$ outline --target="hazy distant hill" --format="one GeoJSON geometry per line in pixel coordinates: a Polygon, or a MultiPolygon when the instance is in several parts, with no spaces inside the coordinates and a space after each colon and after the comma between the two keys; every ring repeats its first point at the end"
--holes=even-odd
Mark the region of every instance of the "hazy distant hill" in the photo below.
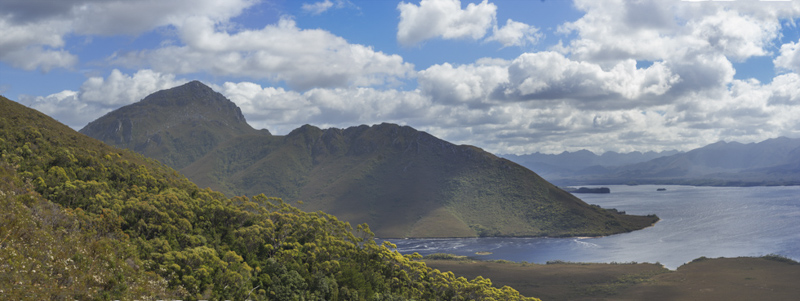
{"type": "Polygon", "coordinates": [[[197,81],[183,86],[155,93],[136,104],[121,108],[89,124],[81,132],[114,145],[131,148],[175,167],[200,186],[218,189],[231,195],[264,193],[291,201],[302,200],[301,208],[308,211],[322,210],[354,224],[368,223],[376,234],[383,237],[466,237],[482,235],[529,236],[602,235],[639,229],[655,222],[658,218],[623,215],[589,205],[547,182],[531,171],[506,159],[502,159],[473,146],[455,145],[409,127],[388,124],[324,130],[307,124],[284,136],[274,136],[265,131],[251,130],[231,101],[214,96],[212,101],[195,101],[195,96],[218,95],[197,81]],[[158,112],[153,115],[124,113],[134,111],[139,112],[158,112]],[[186,110],[203,113],[187,115],[186,110]],[[161,142],[152,139],[156,133],[161,142]],[[216,107],[226,108],[215,112],[216,107]]]}
{"type": "Polygon", "coordinates": [[[670,151],[656,152],[634,152],[626,153],[608,152],[598,155],[587,150],[581,150],[574,152],[563,152],[559,154],[548,154],[536,153],[524,155],[517,155],[509,154],[501,156],[530,169],[549,181],[559,180],[565,178],[573,178],[577,176],[608,173],[610,168],[625,165],[633,164],[643,162],[657,158],[676,154],[680,152],[674,150],[670,151]]]}
{"type": "Polygon", "coordinates": [[[758,185],[800,185],[800,140],[781,137],[756,143],[719,142],[687,152],[659,158],[644,162],[611,168],[602,173],[590,175],[577,175],[568,179],[560,179],[559,182],[566,183],[640,184],[649,183],[673,184],[712,185],[747,186],[758,185]]]}

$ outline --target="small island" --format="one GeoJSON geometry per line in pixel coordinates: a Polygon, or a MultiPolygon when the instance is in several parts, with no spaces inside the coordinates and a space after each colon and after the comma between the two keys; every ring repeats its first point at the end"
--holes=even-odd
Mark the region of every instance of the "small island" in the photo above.
{"type": "Polygon", "coordinates": [[[584,187],[577,188],[571,187],[564,187],[563,190],[572,193],[610,193],[610,189],[607,187],[592,188],[584,187]]]}

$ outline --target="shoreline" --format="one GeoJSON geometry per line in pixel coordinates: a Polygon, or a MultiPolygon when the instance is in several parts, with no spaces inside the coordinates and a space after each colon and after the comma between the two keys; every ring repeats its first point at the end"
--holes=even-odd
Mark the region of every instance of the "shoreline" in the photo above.
{"type": "Polygon", "coordinates": [[[442,239],[440,240],[453,239],[480,239],[487,238],[485,239],[494,238],[518,238],[522,239],[537,238],[554,238],[558,239],[561,238],[565,239],[570,238],[584,239],[591,238],[599,238],[632,233],[638,231],[653,227],[662,220],[659,217],[657,221],[645,227],[638,229],[629,231],[610,234],[605,235],[589,236],[584,235],[566,236],[486,236],[442,237],[400,237],[396,238],[392,237],[374,237],[375,240],[419,240],[423,239],[430,240],[442,239]]]}
{"type": "MultiPolygon", "coordinates": [[[[425,255],[419,260],[424,261],[447,261],[460,262],[483,263],[490,263],[528,265],[538,265],[542,266],[553,265],[577,265],[581,266],[592,265],[658,265],[670,271],[676,271],[682,267],[690,264],[704,261],[724,259],[763,259],[786,263],[800,266],[800,258],[797,259],[778,254],[769,254],[757,256],[744,256],[720,257],[710,258],[705,256],[701,256],[686,262],[672,269],[666,266],[659,261],[653,262],[624,261],[618,262],[614,261],[606,262],[568,261],[562,260],[550,260],[544,263],[539,263],[523,261],[515,261],[503,259],[486,259],[478,257],[448,253],[433,253],[428,255],[425,255]]],[[[474,255],[482,256],[494,254],[492,252],[478,251],[474,255]],[[477,254],[479,253],[488,253],[486,254],[477,254]]]]}
{"type": "MultiPolygon", "coordinates": [[[[580,184],[574,185],[568,184],[564,184],[560,182],[563,179],[555,179],[551,182],[561,183],[557,187],[566,186],[643,186],[647,185],[654,186],[676,186],[699,187],[737,187],[741,188],[758,187],[789,187],[800,186],[800,182],[783,183],[773,182],[767,182],[743,184],[735,185],[737,184],[725,184],[703,183],[696,183],[692,184],[688,182],[681,183],[679,182],[668,182],[670,181],[660,182],[656,181],[652,182],[648,182],[632,183],[623,181],[616,183],[600,182],[593,184],[580,184]]],[[[572,182],[564,182],[567,183],[574,183],[572,182]]],[[[571,180],[570,178],[565,180],[571,180]]]]}

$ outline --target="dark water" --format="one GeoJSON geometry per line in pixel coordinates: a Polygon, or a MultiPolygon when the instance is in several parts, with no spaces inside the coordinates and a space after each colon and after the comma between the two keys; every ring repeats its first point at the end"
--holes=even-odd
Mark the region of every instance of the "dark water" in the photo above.
{"type": "Polygon", "coordinates": [[[599,205],[605,208],[616,208],[631,214],[656,214],[662,219],[655,226],[634,232],[598,238],[479,238],[457,239],[392,239],[401,253],[417,252],[423,255],[440,252],[471,256],[482,259],[500,259],[541,263],[553,260],[584,262],[659,262],[672,269],[701,256],[712,258],[721,257],[757,256],[769,254],[778,254],[800,261],[800,187],[703,187],[681,186],[611,186],[610,194],[578,194],[585,202],[599,205]],[[492,252],[492,254],[480,256],[475,252],[492,252]],[[668,190],[659,192],[655,190],[662,187],[668,190]]]}

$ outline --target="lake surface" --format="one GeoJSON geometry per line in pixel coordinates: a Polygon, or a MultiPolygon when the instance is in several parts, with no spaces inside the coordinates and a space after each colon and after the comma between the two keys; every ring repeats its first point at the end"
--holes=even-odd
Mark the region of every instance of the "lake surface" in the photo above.
{"type": "Polygon", "coordinates": [[[417,252],[423,255],[434,253],[448,253],[488,260],[497,259],[543,263],[553,260],[584,262],[659,262],[671,270],[701,256],[712,258],[721,257],[755,256],[778,254],[800,261],[800,187],[703,187],[659,185],[622,186],[610,185],[611,194],[576,194],[585,202],[599,205],[604,208],[616,208],[629,214],[656,214],[662,219],[655,226],[632,232],[597,238],[473,238],[451,239],[390,239],[402,254],[417,252]],[[476,255],[475,252],[493,252],[489,255],[476,255]],[[667,191],[655,191],[665,187],[667,191]]]}

